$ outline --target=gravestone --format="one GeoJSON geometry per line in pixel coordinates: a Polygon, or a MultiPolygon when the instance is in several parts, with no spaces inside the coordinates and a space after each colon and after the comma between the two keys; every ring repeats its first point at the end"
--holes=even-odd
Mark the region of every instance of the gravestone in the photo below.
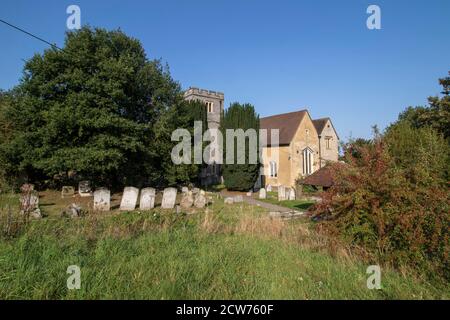
{"type": "Polygon", "coordinates": [[[259,191],[259,199],[266,199],[266,190],[263,188],[262,187],[259,191]]]}
{"type": "Polygon", "coordinates": [[[135,210],[139,193],[139,189],[134,187],[125,187],[122,197],[120,206],[120,210],[123,211],[130,211],[135,210]]]}
{"type": "Polygon", "coordinates": [[[280,185],[279,187],[278,185],[278,201],[282,201],[286,200],[286,188],[284,186],[280,185]]]}
{"type": "Polygon", "coordinates": [[[34,186],[33,189],[27,188],[22,189],[27,191],[22,193],[20,197],[20,212],[22,215],[27,214],[31,217],[34,218],[42,218],[42,214],[39,207],[39,195],[37,191],[34,191],[34,186]]]}
{"type": "Polygon", "coordinates": [[[110,190],[106,188],[98,188],[94,193],[94,211],[110,211],[110,190]]]}
{"type": "Polygon", "coordinates": [[[296,196],[295,189],[293,188],[289,188],[288,199],[292,201],[292,200],[296,200],[296,196]]]}
{"type": "Polygon", "coordinates": [[[189,188],[187,187],[182,187],[181,192],[182,190],[183,195],[185,193],[187,193],[189,192],[189,188]]]}
{"type": "Polygon", "coordinates": [[[61,197],[64,198],[74,197],[75,193],[75,188],[71,186],[63,186],[62,189],[61,193],[61,197]]]}
{"type": "Polygon", "coordinates": [[[60,213],[62,217],[64,217],[75,218],[81,216],[82,210],[81,206],[78,205],[74,203],[73,203],[60,213]]]}
{"type": "Polygon", "coordinates": [[[163,197],[161,207],[164,209],[173,209],[175,205],[176,200],[177,190],[174,188],[168,188],[164,189],[163,197]]]}
{"type": "Polygon", "coordinates": [[[224,199],[224,203],[227,204],[233,204],[234,202],[234,198],[232,197],[228,197],[224,199]]]}
{"type": "Polygon", "coordinates": [[[183,208],[191,208],[194,203],[194,197],[192,192],[191,191],[187,191],[189,192],[183,193],[180,203],[180,206],[183,208]]]}
{"type": "Polygon", "coordinates": [[[272,187],[269,183],[269,185],[267,185],[267,192],[272,192],[272,187]]]}
{"type": "Polygon", "coordinates": [[[140,203],[140,210],[149,210],[154,208],[156,191],[154,188],[146,188],[141,190],[140,203]]]}
{"type": "Polygon", "coordinates": [[[196,195],[194,203],[194,206],[197,208],[204,208],[206,205],[206,196],[200,192],[200,193],[196,195]]]}
{"type": "Polygon", "coordinates": [[[92,189],[91,185],[89,181],[80,181],[78,187],[78,192],[81,197],[88,197],[92,196],[92,189]]]}

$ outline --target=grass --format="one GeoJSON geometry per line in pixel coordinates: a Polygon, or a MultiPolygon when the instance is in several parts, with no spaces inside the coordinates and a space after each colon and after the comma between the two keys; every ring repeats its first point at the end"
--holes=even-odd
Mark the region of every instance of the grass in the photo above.
{"type": "MultiPolygon", "coordinates": [[[[29,222],[14,238],[0,241],[0,299],[419,299],[448,298],[446,289],[407,273],[403,274],[383,267],[382,290],[369,290],[366,286],[366,271],[367,265],[342,248],[330,248],[330,243],[297,221],[289,222],[269,218],[263,209],[242,204],[226,207],[221,200],[216,200],[208,210],[187,215],[156,209],[149,212],[114,212],[102,214],[89,214],[81,218],[71,219],[60,218],[55,207],[62,206],[57,196],[48,195],[47,218],[29,222]],[[81,290],[67,290],[66,283],[68,275],[66,271],[69,265],[78,265],[81,269],[81,290]]],[[[18,199],[13,196],[0,196],[0,208],[7,203],[13,205],[18,199]]]]}
{"type": "Polygon", "coordinates": [[[265,199],[259,199],[259,200],[276,205],[293,209],[294,210],[302,211],[306,211],[316,202],[309,200],[292,200],[278,201],[278,193],[276,192],[267,192],[267,198],[265,199]]]}

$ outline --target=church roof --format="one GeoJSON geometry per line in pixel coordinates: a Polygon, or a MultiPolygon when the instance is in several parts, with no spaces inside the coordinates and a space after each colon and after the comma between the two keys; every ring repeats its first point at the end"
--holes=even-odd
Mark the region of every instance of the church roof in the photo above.
{"type": "Polygon", "coordinates": [[[299,111],[282,114],[266,117],[260,119],[260,129],[267,129],[267,146],[271,146],[271,129],[279,129],[279,145],[289,145],[291,142],[301,122],[308,111],[306,110],[299,111]]]}
{"type": "Polygon", "coordinates": [[[307,177],[300,182],[305,185],[309,185],[327,187],[331,187],[334,183],[333,176],[331,170],[331,166],[328,165],[320,169],[307,177]]]}
{"type": "Polygon", "coordinates": [[[330,118],[323,118],[319,119],[313,120],[312,121],[316,129],[318,134],[320,135],[322,132],[328,120],[330,120],[330,118]]]}
{"type": "Polygon", "coordinates": [[[319,136],[321,135],[323,130],[324,130],[325,126],[327,123],[329,121],[338,139],[339,139],[339,136],[336,130],[335,129],[333,124],[330,118],[329,117],[325,117],[327,118],[324,118],[313,120],[312,121],[314,125],[319,136]]]}

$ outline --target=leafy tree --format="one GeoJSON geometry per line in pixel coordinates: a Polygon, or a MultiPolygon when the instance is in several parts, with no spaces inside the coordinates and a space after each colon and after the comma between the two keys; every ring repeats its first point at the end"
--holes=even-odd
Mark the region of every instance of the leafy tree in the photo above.
{"type": "Polygon", "coordinates": [[[411,124],[415,128],[430,127],[434,129],[439,133],[443,134],[446,139],[450,139],[450,97],[449,93],[450,83],[450,76],[439,80],[440,85],[442,85],[443,89],[442,93],[443,97],[428,97],[429,107],[420,106],[418,107],[408,107],[404,112],[399,115],[399,121],[405,121],[411,124]]]}
{"type": "MultiPolygon", "coordinates": [[[[362,247],[371,258],[371,262],[384,262],[395,266],[408,265],[426,272],[431,276],[440,275],[450,279],[450,266],[448,257],[450,253],[449,229],[450,221],[450,194],[447,189],[429,179],[425,179],[421,184],[416,182],[418,176],[426,177],[425,168],[415,162],[404,162],[398,165],[396,157],[391,155],[384,140],[376,140],[373,145],[360,148],[360,157],[356,158],[349,152],[345,165],[333,164],[332,173],[336,184],[323,194],[323,201],[314,207],[314,216],[325,218],[319,224],[320,229],[339,237],[351,245],[362,247]],[[410,175],[415,171],[423,171],[417,175],[410,175]]],[[[428,137],[422,140],[425,145],[431,138],[428,137]]],[[[432,175],[433,169],[426,173],[432,175]]]]}
{"type": "Polygon", "coordinates": [[[355,139],[351,139],[347,142],[342,144],[343,155],[340,159],[340,160],[345,161],[346,157],[347,154],[351,154],[354,158],[361,158],[361,148],[371,145],[373,142],[371,139],[357,138],[355,139]]]}
{"type": "Polygon", "coordinates": [[[259,139],[259,115],[257,115],[253,106],[249,104],[244,104],[234,103],[225,111],[222,121],[222,129],[224,140],[224,156],[223,175],[225,186],[230,190],[247,191],[253,187],[259,175],[260,164],[258,158],[256,164],[249,164],[249,138],[245,137],[245,146],[237,145],[236,138],[234,145],[234,160],[233,164],[227,164],[226,159],[227,153],[231,151],[226,148],[227,143],[226,130],[231,129],[236,130],[241,128],[244,132],[250,129],[254,129],[256,132],[257,144],[258,147],[259,139]],[[237,164],[238,156],[237,149],[242,147],[244,147],[245,153],[245,164],[237,164]]]}
{"type": "Polygon", "coordinates": [[[171,78],[167,67],[162,65],[160,61],[149,61],[140,42],[127,36],[122,31],[110,31],[85,27],[78,31],[68,33],[63,50],[48,49],[42,54],[37,54],[26,63],[21,83],[15,90],[16,96],[6,115],[7,120],[14,124],[14,134],[12,140],[0,144],[0,157],[16,172],[24,173],[31,181],[67,179],[68,172],[77,172],[79,177],[87,178],[99,183],[135,184],[150,183],[155,178],[154,169],[158,167],[159,151],[155,146],[155,126],[163,116],[182,100],[180,85],[171,78]]]}
{"type": "Polygon", "coordinates": [[[450,166],[450,150],[443,136],[430,127],[415,128],[405,121],[401,121],[396,124],[389,127],[386,131],[384,138],[388,151],[396,166],[403,170],[407,178],[413,183],[427,187],[432,185],[445,187],[449,178],[450,166]]]}
{"type": "Polygon", "coordinates": [[[160,185],[168,185],[173,186],[190,183],[198,183],[199,173],[204,164],[195,164],[193,150],[191,153],[191,164],[186,164],[176,165],[172,162],[171,155],[172,149],[178,142],[171,141],[171,136],[173,131],[180,128],[186,129],[190,132],[191,138],[191,151],[194,147],[194,122],[198,121],[202,122],[203,133],[208,129],[206,104],[197,100],[191,101],[183,101],[175,105],[163,116],[160,119],[155,126],[155,148],[159,150],[158,159],[158,166],[156,172],[158,176],[154,176],[154,180],[160,185]]]}

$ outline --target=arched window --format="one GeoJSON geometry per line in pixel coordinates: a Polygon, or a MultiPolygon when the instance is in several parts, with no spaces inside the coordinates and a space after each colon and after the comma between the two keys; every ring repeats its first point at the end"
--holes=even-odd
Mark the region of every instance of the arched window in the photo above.
{"type": "Polygon", "coordinates": [[[303,150],[302,155],[303,171],[303,175],[309,175],[313,173],[313,152],[311,149],[307,148],[303,150]]]}
{"type": "Polygon", "coordinates": [[[270,177],[277,177],[277,163],[275,161],[271,161],[270,164],[270,177]]]}

